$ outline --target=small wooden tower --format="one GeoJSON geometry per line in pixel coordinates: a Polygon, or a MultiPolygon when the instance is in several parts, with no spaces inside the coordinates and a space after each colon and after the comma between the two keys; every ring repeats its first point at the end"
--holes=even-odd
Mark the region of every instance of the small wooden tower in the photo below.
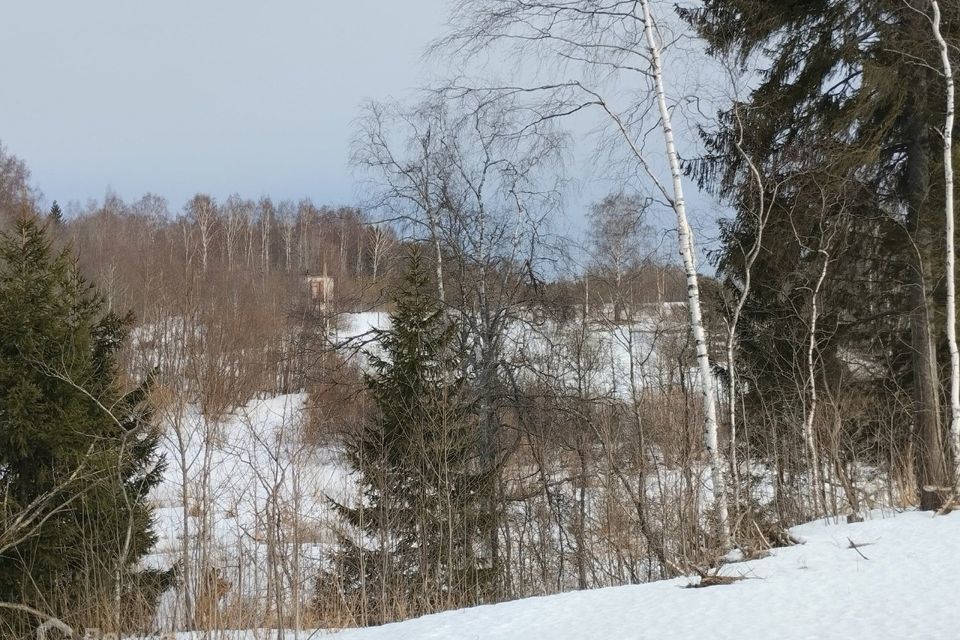
{"type": "Polygon", "coordinates": [[[325,310],[333,300],[334,284],[333,278],[326,274],[326,268],[324,268],[324,275],[309,275],[304,276],[304,281],[308,291],[310,300],[312,305],[315,310],[320,311],[325,310]]]}

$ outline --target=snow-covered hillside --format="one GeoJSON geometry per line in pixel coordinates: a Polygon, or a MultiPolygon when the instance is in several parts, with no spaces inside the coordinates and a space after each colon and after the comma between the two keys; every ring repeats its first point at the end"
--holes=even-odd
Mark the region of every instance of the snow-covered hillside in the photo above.
{"type": "MultiPolygon", "coordinates": [[[[793,533],[803,544],[772,551],[770,557],[726,565],[721,574],[737,578],[733,583],[692,590],[688,579],[565,594],[439,614],[384,627],[341,631],[337,640],[520,639],[581,640],[591,638],[930,638],[960,637],[960,630],[949,613],[960,568],[960,553],[954,553],[952,541],[960,538],[960,515],[934,517],[929,514],[877,512],[865,523],[851,525],[819,522],[797,527],[793,533]]],[[[356,492],[355,479],[334,446],[307,444],[300,435],[308,396],[301,394],[257,398],[210,423],[191,404],[166,413],[164,447],[168,465],[163,483],[153,493],[159,542],[150,562],[166,568],[179,561],[211,567],[224,589],[208,604],[214,624],[242,628],[271,622],[271,611],[263,606],[264,594],[279,593],[309,614],[318,572],[328,557],[339,523],[332,515],[328,498],[350,503],[356,492]]],[[[592,327],[598,351],[608,364],[590,384],[614,396],[631,356],[629,336],[664,336],[669,330],[626,329],[624,342],[618,342],[620,327],[592,327]]],[[[373,349],[371,329],[389,326],[387,313],[350,315],[337,335],[344,349],[362,361],[363,351],[373,349]]],[[[517,340],[528,350],[522,360],[555,367],[555,371],[572,370],[559,332],[550,339],[517,340]]],[[[157,628],[184,628],[186,607],[173,592],[164,595],[157,628]]],[[[305,631],[280,636],[274,631],[227,631],[216,636],[231,640],[315,637],[329,632],[305,631]]],[[[643,342],[645,353],[660,347],[655,342],[643,342]]]]}
{"type": "MultiPolygon", "coordinates": [[[[525,321],[513,321],[508,325],[503,347],[505,362],[510,363],[519,379],[551,379],[572,389],[584,388],[597,395],[628,398],[634,390],[651,389],[659,390],[684,383],[698,385],[699,373],[694,363],[690,361],[681,373],[676,367],[679,354],[686,342],[686,309],[683,303],[668,302],[639,306],[632,322],[611,322],[613,309],[598,315],[584,325],[578,316],[563,322],[538,317],[533,311],[525,321]]],[[[359,364],[364,366],[366,353],[376,352],[376,331],[390,328],[389,313],[382,311],[341,314],[333,341],[341,355],[350,358],[360,355],[359,364]]]]}
{"type": "MultiPolygon", "coordinates": [[[[216,421],[207,421],[195,406],[188,406],[181,412],[165,414],[162,446],[167,465],[163,480],[152,494],[158,543],[148,562],[164,569],[178,562],[198,563],[201,555],[224,582],[224,592],[215,605],[221,610],[232,610],[233,619],[260,620],[254,602],[261,602],[265,594],[276,588],[305,605],[311,598],[310,588],[324,557],[324,547],[331,539],[329,498],[348,503],[353,495],[353,482],[334,448],[304,444],[301,430],[306,393],[255,399],[216,421]],[[188,544],[184,546],[186,520],[188,544]]],[[[163,598],[157,620],[162,629],[183,625],[182,606],[170,591],[163,598]]]]}
{"type": "MultiPolygon", "coordinates": [[[[898,514],[874,512],[866,523],[835,524],[821,520],[795,528],[792,533],[802,544],[774,550],[767,558],[725,565],[722,574],[739,578],[735,583],[699,588],[686,588],[698,581],[697,577],[537,598],[444,613],[382,627],[344,631],[333,636],[337,640],[576,640],[655,639],[659,640],[760,639],[868,638],[872,640],[943,639],[960,637],[960,620],[955,616],[960,559],[956,544],[960,537],[960,513],[943,516],[912,512],[898,514]]],[[[277,631],[235,633],[236,639],[277,638],[277,631]]],[[[322,632],[303,632],[286,637],[317,637],[322,632]]]]}
{"type": "Polygon", "coordinates": [[[960,514],[936,517],[928,513],[904,513],[894,516],[875,513],[870,521],[852,525],[815,522],[793,529],[793,535],[804,544],[776,550],[768,558],[726,565],[722,574],[742,578],[736,583],[695,589],[686,587],[698,579],[683,579],[531,599],[436,615],[375,629],[352,631],[336,636],[337,640],[569,640],[646,638],[662,640],[759,639],[868,638],[872,640],[960,638],[960,621],[955,614],[960,573],[960,514]]]}

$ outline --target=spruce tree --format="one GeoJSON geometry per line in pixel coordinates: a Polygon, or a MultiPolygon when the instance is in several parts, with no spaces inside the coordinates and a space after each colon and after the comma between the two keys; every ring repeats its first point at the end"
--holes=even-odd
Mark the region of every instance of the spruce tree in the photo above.
{"type": "Polygon", "coordinates": [[[365,386],[374,403],[373,415],[348,445],[348,460],[360,475],[361,499],[355,506],[335,505],[346,526],[332,570],[350,599],[367,598],[361,604],[367,624],[382,623],[403,614],[415,614],[474,603],[486,577],[473,547],[480,534],[484,510],[479,501],[483,479],[477,467],[476,418],[465,396],[460,358],[453,350],[455,326],[447,320],[430,283],[419,252],[413,251],[396,299],[389,329],[376,331],[380,354],[370,356],[370,371],[365,376],[365,386]]]}
{"type": "MultiPolygon", "coordinates": [[[[892,365],[886,388],[910,387],[912,426],[901,430],[916,437],[913,449],[918,452],[917,479],[923,508],[936,508],[941,500],[935,488],[947,485],[937,350],[942,272],[942,190],[938,130],[944,121],[943,80],[939,70],[939,53],[930,28],[929,3],[898,0],[792,0],[784,3],[761,0],[705,0],[699,8],[680,11],[706,40],[712,53],[740,63],[761,62],[759,81],[749,96],[721,115],[722,127],[706,136],[715,161],[697,166],[701,180],[721,187],[738,209],[737,218],[727,228],[718,267],[731,287],[742,281],[742,247],[750,245],[759,197],[743,155],[751,157],[771,185],[779,185],[760,260],[753,266],[754,290],[745,310],[745,354],[761,364],[756,378],[764,383],[774,380],[768,373],[798,360],[797,328],[785,317],[815,278],[827,237],[834,240],[823,308],[828,316],[817,348],[826,367],[840,368],[835,355],[844,348],[892,365]]],[[[944,3],[944,24],[947,41],[960,43],[960,4],[944,3]]]]}
{"type": "MultiPolygon", "coordinates": [[[[146,493],[161,479],[162,463],[157,454],[158,434],[152,426],[146,401],[147,383],[125,391],[117,358],[132,319],[105,312],[104,302],[80,275],[69,250],[54,251],[45,229],[35,216],[18,219],[8,233],[0,235],[0,475],[3,539],[0,556],[0,601],[24,604],[80,627],[88,624],[109,630],[129,623],[136,612],[162,589],[171,575],[138,569],[138,563],[156,542],[146,493]],[[18,516],[35,512],[31,527],[17,527],[18,516]]],[[[26,635],[39,620],[5,614],[0,635],[26,635]]]]}
{"type": "Polygon", "coordinates": [[[50,222],[56,225],[59,225],[63,223],[63,213],[61,208],[56,200],[54,200],[51,206],[50,210],[48,214],[48,218],[50,222]]]}

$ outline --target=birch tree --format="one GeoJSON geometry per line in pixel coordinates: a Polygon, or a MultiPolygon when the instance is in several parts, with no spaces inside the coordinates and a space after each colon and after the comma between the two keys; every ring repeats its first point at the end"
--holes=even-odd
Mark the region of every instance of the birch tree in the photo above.
{"type": "Polygon", "coordinates": [[[237,253],[237,245],[244,227],[245,217],[243,210],[245,204],[238,194],[232,194],[227,199],[224,205],[224,240],[227,262],[227,271],[233,272],[237,253]]]}
{"type": "Polygon", "coordinates": [[[261,270],[264,275],[270,272],[271,257],[270,253],[271,237],[271,230],[275,213],[275,208],[270,197],[262,197],[257,205],[261,232],[261,270]]]}
{"type": "Polygon", "coordinates": [[[200,240],[201,260],[202,272],[207,273],[209,262],[209,252],[212,241],[215,234],[219,216],[217,203],[211,196],[204,194],[196,194],[189,202],[186,207],[187,212],[197,228],[200,240]]]}
{"type": "Polygon", "coordinates": [[[440,183],[444,211],[441,226],[452,275],[447,304],[455,308],[461,324],[463,346],[471,352],[467,360],[479,416],[480,462],[490,480],[485,488],[488,516],[484,554],[493,568],[500,569],[501,553],[497,518],[500,513],[501,490],[498,473],[505,458],[500,415],[505,407],[520,395],[503,360],[515,338],[510,330],[526,323],[525,306],[540,287],[536,273],[543,263],[547,222],[559,206],[557,169],[560,140],[548,122],[534,127],[523,122],[518,106],[507,100],[491,103],[470,95],[451,101],[448,120],[436,123],[435,130],[445,172],[440,183]]]}
{"type": "Polygon", "coordinates": [[[371,224],[368,228],[368,238],[372,272],[372,279],[375,283],[381,275],[380,267],[384,259],[386,254],[390,249],[393,243],[393,237],[388,228],[381,224],[371,224]]]}
{"type": "Polygon", "coordinates": [[[809,389],[809,403],[805,412],[803,434],[808,456],[809,478],[812,491],[815,515],[821,515],[826,511],[821,474],[821,464],[819,454],[819,447],[815,431],[815,420],[818,401],[816,374],[817,366],[816,349],[819,314],[818,307],[818,298],[827,275],[830,262],[830,251],[821,247],[817,252],[823,259],[821,269],[811,293],[811,304],[808,342],[806,347],[807,385],[809,389]]]}
{"type": "Polygon", "coordinates": [[[439,103],[427,101],[411,109],[407,109],[395,104],[370,103],[366,105],[359,130],[352,143],[351,163],[363,173],[373,194],[367,206],[385,213],[383,222],[399,222],[412,226],[418,236],[424,232],[432,248],[436,284],[439,300],[445,301],[443,241],[441,237],[441,219],[445,207],[449,208],[443,184],[445,173],[435,128],[445,120],[444,108],[439,103]]]}
{"type": "Polygon", "coordinates": [[[495,87],[490,93],[541,96],[541,103],[530,111],[535,121],[568,116],[592,109],[601,112],[619,148],[632,163],[631,175],[643,175],[675,215],[678,246],[686,279],[689,322],[696,352],[703,408],[703,443],[710,470],[710,482],[717,516],[720,545],[726,548],[731,543],[724,474],[719,445],[715,387],[707,334],[704,326],[696,257],[696,245],[688,215],[683,175],[673,122],[672,97],[668,91],[664,58],[666,41],[649,0],[610,3],[602,6],[588,0],[529,2],[521,0],[460,0],[453,14],[454,32],[435,47],[457,50],[470,57],[506,44],[514,55],[534,52],[555,63],[554,70],[565,76],[562,80],[535,81],[527,85],[495,87]],[[657,164],[646,148],[650,113],[654,114],[665,165],[657,164]],[[638,80],[646,87],[642,91],[625,92],[624,85],[638,80]]]}
{"type": "Polygon", "coordinates": [[[727,288],[734,291],[733,303],[727,303],[725,356],[726,360],[726,382],[729,470],[733,504],[740,505],[740,474],[738,456],[738,426],[737,419],[738,371],[736,358],[738,345],[738,327],[753,285],[753,269],[763,247],[764,231],[782,186],[780,182],[768,178],[767,173],[754,160],[744,144],[744,128],[736,90],[739,79],[732,64],[728,64],[728,71],[734,94],[731,100],[735,105],[728,115],[731,147],[745,166],[743,185],[737,184],[743,190],[738,193],[733,185],[721,185],[721,195],[735,204],[742,206],[748,217],[744,225],[751,227],[749,233],[737,233],[737,220],[723,226],[727,244],[734,248],[730,251],[737,263],[731,270],[728,258],[720,261],[717,272],[727,280],[727,288]]]}
{"type": "MultiPolygon", "coordinates": [[[[629,271],[637,267],[641,250],[641,232],[644,228],[644,218],[650,203],[637,196],[620,193],[609,195],[592,207],[589,216],[591,228],[589,232],[592,246],[593,260],[597,267],[607,272],[612,279],[614,312],[614,322],[619,323],[625,310],[624,281],[629,271]]],[[[628,320],[631,314],[627,312],[628,320]]]]}
{"type": "Polygon", "coordinates": [[[312,231],[317,225],[318,212],[316,208],[309,199],[302,199],[298,205],[297,220],[299,228],[298,234],[299,236],[298,264],[301,271],[305,273],[309,271],[313,266],[315,257],[313,251],[319,248],[319,242],[317,247],[313,247],[311,243],[312,231]]]}
{"type": "Polygon", "coordinates": [[[956,330],[956,292],[954,186],[954,180],[952,158],[953,136],[955,116],[955,87],[949,46],[941,31],[941,14],[938,0],[931,0],[933,34],[939,47],[946,86],[946,102],[944,127],[942,132],[944,144],[943,150],[945,198],[945,232],[946,254],[945,258],[946,274],[946,327],[950,360],[950,405],[951,409],[950,422],[951,443],[954,467],[953,487],[954,493],[960,482],[960,350],[958,350],[956,330]]]}
{"type": "Polygon", "coordinates": [[[297,208],[295,204],[287,199],[279,203],[276,213],[276,217],[279,224],[284,254],[284,265],[286,273],[290,273],[293,265],[293,254],[297,217],[297,208]]]}

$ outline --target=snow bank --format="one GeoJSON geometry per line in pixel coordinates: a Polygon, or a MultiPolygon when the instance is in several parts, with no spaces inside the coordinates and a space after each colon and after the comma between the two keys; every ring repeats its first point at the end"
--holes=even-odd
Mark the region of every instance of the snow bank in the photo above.
{"type": "MultiPolygon", "coordinates": [[[[503,604],[453,611],[380,627],[337,632],[256,630],[225,632],[216,637],[233,640],[332,638],[336,640],[579,640],[655,639],[659,640],[758,639],[798,640],[867,638],[877,640],[960,638],[960,626],[954,614],[960,562],[955,542],[960,539],[960,514],[941,516],[912,512],[897,514],[874,512],[866,522],[852,525],[820,521],[793,528],[792,533],[802,544],[773,551],[768,558],[725,565],[722,574],[741,578],[736,583],[702,588],[686,588],[698,581],[697,577],[520,600],[503,604]]],[[[177,634],[177,640],[194,640],[190,634],[177,634]]]]}
{"type": "Polygon", "coordinates": [[[684,578],[648,584],[550,596],[449,612],[376,628],[351,630],[334,635],[335,640],[556,640],[673,639],[682,640],[776,638],[780,640],[824,638],[929,639],[960,637],[960,624],[954,615],[960,563],[956,543],[960,538],[960,514],[936,516],[926,513],[905,513],[894,516],[875,513],[870,521],[852,525],[817,522],[794,528],[793,533],[803,544],[773,551],[769,558],[727,565],[722,573],[743,578],[733,584],[694,589],[686,587],[697,580],[684,578]]]}

